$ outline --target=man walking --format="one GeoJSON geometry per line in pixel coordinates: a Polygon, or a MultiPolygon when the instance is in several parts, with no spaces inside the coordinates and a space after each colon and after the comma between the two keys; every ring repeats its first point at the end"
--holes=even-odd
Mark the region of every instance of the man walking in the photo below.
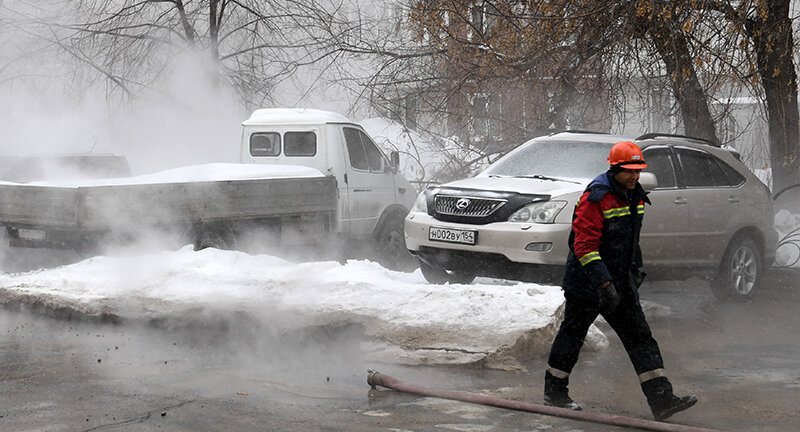
{"type": "Polygon", "coordinates": [[[578,410],[582,407],[570,398],[568,391],[569,376],[578,359],[579,353],[589,328],[598,315],[602,315],[620,338],[637,373],[644,393],[655,419],[660,421],[697,403],[696,396],[675,397],[670,381],[666,377],[659,347],[652,335],[639,301],[638,288],[643,279],[641,251],[638,244],[645,203],[650,204],[647,194],[638,182],[641,170],[647,167],[640,148],[632,142],[624,141],[613,145],[608,158],[610,169],[592,180],[578,201],[573,216],[572,229],[569,239],[570,253],[567,260],[563,286],[566,302],[564,319],[552,344],[545,376],[544,401],[546,405],[578,410]]]}

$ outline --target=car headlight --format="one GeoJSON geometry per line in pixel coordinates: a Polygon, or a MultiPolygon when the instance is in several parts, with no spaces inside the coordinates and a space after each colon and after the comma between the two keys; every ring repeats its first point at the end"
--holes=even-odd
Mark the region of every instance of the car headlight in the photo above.
{"type": "Polygon", "coordinates": [[[411,211],[416,212],[428,213],[427,204],[427,198],[424,191],[419,193],[412,207],[411,211]]]}
{"type": "Polygon", "coordinates": [[[556,217],[566,205],[566,201],[557,201],[548,201],[529,204],[523,207],[510,216],[508,220],[510,222],[535,223],[553,223],[556,217]]]}

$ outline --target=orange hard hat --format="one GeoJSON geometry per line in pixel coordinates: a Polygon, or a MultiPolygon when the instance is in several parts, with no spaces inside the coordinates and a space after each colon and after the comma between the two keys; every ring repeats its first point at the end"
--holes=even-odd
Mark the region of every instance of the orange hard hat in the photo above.
{"type": "Polygon", "coordinates": [[[607,161],[613,167],[617,167],[625,169],[643,169],[647,167],[641,150],[635,143],[628,141],[622,141],[616,143],[611,149],[607,161]]]}

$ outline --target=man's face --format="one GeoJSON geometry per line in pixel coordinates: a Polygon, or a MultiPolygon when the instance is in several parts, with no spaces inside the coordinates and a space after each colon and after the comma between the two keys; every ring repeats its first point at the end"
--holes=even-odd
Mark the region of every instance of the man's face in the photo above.
{"type": "Polygon", "coordinates": [[[623,169],[623,170],[613,175],[614,180],[623,188],[627,190],[633,190],[635,187],[639,179],[641,170],[639,169],[623,169]]]}

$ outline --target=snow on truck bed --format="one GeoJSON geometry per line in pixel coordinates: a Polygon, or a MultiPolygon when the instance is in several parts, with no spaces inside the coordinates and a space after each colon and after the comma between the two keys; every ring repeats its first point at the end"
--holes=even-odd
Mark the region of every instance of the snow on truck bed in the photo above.
{"type": "MultiPolygon", "coordinates": [[[[211,163],[170,169],[154,173],[129,177],[102,179],[90,179],[28,182],[21,185],[28,185],[58,187],[92,187],[116,185],[130,185],[199,182],[236,180],[254,180],[258,179],[324,177],[320,171],[314,168],[303,166],[232,163],[211,163]]],[[[7,184],[18,184],[20,183],[0,182],[7,184]]]]}

